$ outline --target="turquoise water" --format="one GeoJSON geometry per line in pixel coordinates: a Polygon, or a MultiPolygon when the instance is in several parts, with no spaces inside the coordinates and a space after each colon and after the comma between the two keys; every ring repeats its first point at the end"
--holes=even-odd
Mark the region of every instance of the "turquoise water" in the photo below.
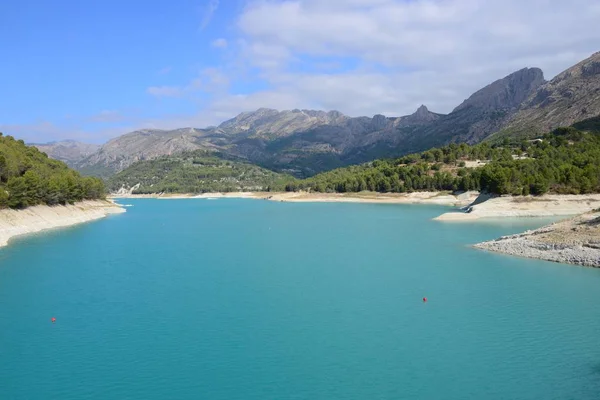
{"type": "Polygon", "coordinates": [[[471,249],[466,245],[541,225],[543,221],[461,224],[445,224],[429,220],[445,209],[427,206],[275,203],[257,200],[125,200],[133,205],[126,213],[88,224],[20,239],[0,251],[0,399],[313,399],[581,399],[600,399],[600,271],[499,255],[471,249]]]}

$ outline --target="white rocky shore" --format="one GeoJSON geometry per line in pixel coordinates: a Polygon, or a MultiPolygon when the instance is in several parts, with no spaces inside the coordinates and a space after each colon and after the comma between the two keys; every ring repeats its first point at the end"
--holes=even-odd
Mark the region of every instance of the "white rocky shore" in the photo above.
{"type": "Polygon", "coordinates": [[[36,206],[21,210],[0,210],[0,246],[4,246],[8,244],[9,240],[13,237],[55,228],[70,226],[102,218],[110,214],[124,213],[125,209],[110,201],[96,200],[79,202],[73,205],[59,206],[36,206]]]}
{"type": "Polygon", "coordinates": [[[538,217],[572,216],[584,213],[600,208],[600,194],[591,194],[587,195],[561,195],[523,196],[514,197],[510,196],[493,197],[482,195],[474,202],[464,210],[445,213],[435,219],[441,221],[471,221],[486,218],[505,218],[538,217]]]}
{"type": "Polygon", "coordinates": [[[540,259],[557,262],[594,267],[600,267],[600,211],[587,213],[534,230],[519,234],[502,237],[496,240],[480,243],[474,246],[476,248],[523,257],[540,259]]]}

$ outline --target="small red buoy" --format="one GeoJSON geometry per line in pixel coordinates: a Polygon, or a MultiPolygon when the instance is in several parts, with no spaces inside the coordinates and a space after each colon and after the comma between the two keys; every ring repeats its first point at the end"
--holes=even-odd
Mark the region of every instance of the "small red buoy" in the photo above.
{"type": "Polygon", "coordinates": [[[427,302],[427,297],[423,297],[423,302],[427,302]]]}
{"type": "Polygon", "coordinates": [[[55,323],[56,322],[56,318],[54,317],[52,317],[51,320],[52,323],[55,323]]]}

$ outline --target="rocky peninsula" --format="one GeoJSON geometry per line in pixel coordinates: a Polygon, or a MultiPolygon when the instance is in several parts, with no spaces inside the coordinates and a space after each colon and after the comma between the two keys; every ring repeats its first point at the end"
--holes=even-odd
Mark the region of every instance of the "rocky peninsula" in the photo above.
{"type": "Polygon", "coordinates": [[[594,267],[600,267],[600,210],[596,210],[537,229],[514,235],[506,236],[495,240],[476,244],[476,248],[523,257],[541,259],[550,261],[594,267]]]}

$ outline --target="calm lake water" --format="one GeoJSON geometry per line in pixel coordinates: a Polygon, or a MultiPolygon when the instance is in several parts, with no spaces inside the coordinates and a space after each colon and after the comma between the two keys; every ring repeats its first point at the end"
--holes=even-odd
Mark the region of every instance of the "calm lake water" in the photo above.
{"type": "Polygon", "coordinates": [[[215,399],[219,400],[316,399],[374,400],[379,399],[532,399],[600,399],[600,270],[509,257],[471,249],[469,244],[542,225],[546,221],[532,220],[450,225],[430,220],[445,209],[426,206],[348,204],[298,204],[236,199],[168,200],[122,200],[133,205],[126,213],[88,224],[19,239],[0,251],[0,399],[215,399]]]}

